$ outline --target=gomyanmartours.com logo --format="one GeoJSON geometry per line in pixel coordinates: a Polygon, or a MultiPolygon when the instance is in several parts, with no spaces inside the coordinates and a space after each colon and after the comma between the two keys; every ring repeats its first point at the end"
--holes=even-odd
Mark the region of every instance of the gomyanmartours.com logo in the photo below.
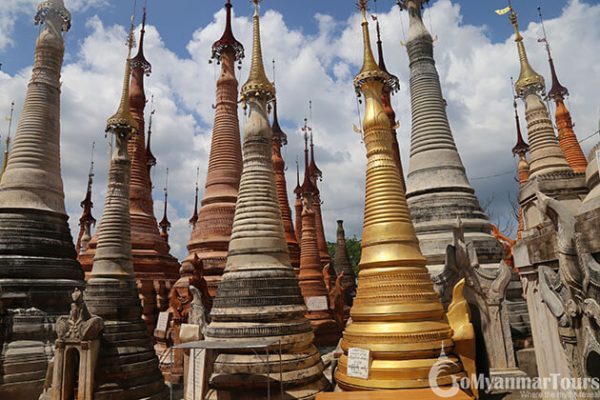
{"type": "Polygon", "coordinates": [[[538,398],[535,393],[545,392],[545,398],[565,399],[572,398],[572,394],[577,393],[577,399],[591,399],[600,398],[600,378],[575,378],[563,377],[559,374],[552,374],[548,377],[508,376],[487,377],[482,374],[468,376],[456,377],[451,372],[456,370],[459,365],[445,355],[443,348],[440,356],[429,372],[429,384],[434,394],[442,398],[450,398],[455,396],[461,391],[469,391],[475,388],[481,393],[489,393],[530,391],[533,398],[538,398]],[[450,385],[438,386],[438,377],[451,376],[451,381],[450,385]]]}

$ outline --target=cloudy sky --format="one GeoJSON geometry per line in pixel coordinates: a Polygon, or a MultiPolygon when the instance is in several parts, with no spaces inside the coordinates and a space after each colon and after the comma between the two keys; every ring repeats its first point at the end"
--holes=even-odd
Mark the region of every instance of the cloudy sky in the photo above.
{"type": "MultiPolygon", "coordinates": [[[[280,118],[290,140],[285,152],[290,193],[295,183],[295,158],[301,154],[302,142],[299,129],[308,113],[308,100],[313,102],[313,124],[318,164],[325,174],[321,192],[327,239],[335,239],[335,219],[345,219],[348,234],[360,236],[364,195],[365,149],[351,125],[357,124],[356,101],[351,81],[363,62],[359,18],[353,0],[264,0],[262,10],[263,49],[269,75],[273,75],[270,60],[277,60],[276,80],[279,98],[280,118]]],[[[505,1],[437,0],[427,6],[423,20],[436,38],[435,54],[454,135],[469,177],[481,201],[488,205],[494,222],[510,219],[510,199],[515,197],[515,162],[510,151],[515,142],[510,77],[519,75],[518,60],[509,22],[492,11],[505,5],[505,1]]],[[[154,73],[147,80],[147,94],[155,96],[156,113],[152,148],[159,161],[153,173],[156,215],[161,215],[165,168],[170,168],[169,189],[172,253],[182,258],[190,232],[187,222],[192,210],[196,166],[200,167],[201,187],[206,176],[217,67],[208,63],[211,44],[220,37],[225,23],[221,0],[148,0],[149,15],[145,51],[154,73]]],[[[73,27],[66,37],[66,54],[62,80],[62,164],[67,206],[75,236],[80,212],[79,203],[84,196],[92,142],[96,141],[96,171],[94,194],[94,215],[100,219],[106,185],[108,148],[104,135],[105,120],[117,107],[126,49],[124,45],[132,1],[64,0],[73,15],[73,27]]],[[[542,35],[536,8],[538,3],[543,7],[547,29],[561,82],[570,89],[569,104],[580,140],[598,130],[600,77],[600,2],[593,0],[514,0],[533,67],[548,78],[548,67],[544,48],[536,40],[542,35]]],[[[18,118],[31,71],[34,41],[39,29],[31,23],[37,0],[1,0],[0,15],[0,117],[7,115],[14,99],[18,118]]],[[[407,16],[399,11],[392,0],[380,0],[371,9],[380,19],[388,69],[400,77],[402,90],[393,100],[400,124],[399,134],[403,163],[408,171],[410,123],[407,55],[401,41],[408,26],[407,16]]],[[[238,0],[234,2],[234,33],[246,48],[247,58],[239,75],[241,83],[247,78],[251,41],[250,1],[238,0]]],[[[582,142],[586,153],[598,139],[598,135],[582,142]]],[[[6,127],[2,117],[0,131],[4,138],[6,127]]],[[[240,113],[242,126],[246,118],[240,113]]]]}

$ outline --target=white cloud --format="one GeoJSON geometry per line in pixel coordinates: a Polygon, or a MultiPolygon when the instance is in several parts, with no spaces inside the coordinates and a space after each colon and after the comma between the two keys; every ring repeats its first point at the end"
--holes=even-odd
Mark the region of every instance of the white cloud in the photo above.
{"type": "MultiPolygon", "coordinates": [[[[268,10],[261,19],[264,56],[267,72],[271,75],[271,60],[276,59],[280,118],[290,141],[283,153],[289,167],[287,176],[290,193],[295,185],[294,159],[302,153],[303,144],[299,131],[303,118],[308,116],[308,100],[312,98],[316,151],[319,167],[324,171],[324,180],[321,186],[326,233],[329,240],[335,239],[335,219],[345,219],[348,233],[360,235],[364,197],[365,151],[358,135],[353,132],[352,125],[357,124],[356,101],[351,80],[363,61],[359,18],[356,14],[345,21],[337,21],[327,15],[315,15],[320,27],[316,35],[308,35],[288,27],[284,15],[268,10]]],[[[211,23],[198,29],[188,41],[189,56],[178,55],[168,49],[153,26],[148,26],[145,52],[153,67],[153,73],[146,83],[147,95],[154,94],[157,112],[153,132],[153,151],[159,163],[153,174],[156,216],[162,216],[162,190],[165,166],[170,168],[170,218],[172,222],[171,241],[173,255],[183,258],[190,231],[186,220],[191,216],[196,166],[200,166],[201,189],[205,179],[213,114],[215,76],[219,67],[208,63],[211,45],[222,33],[225,12],[219,11],[211,23]]],[[[510,152],[515,140],[509,77],[518,75],[518,59],[512,38],[493,44],[482,27],[463,24],[459,6],[440,0],[428,8],[438,41],[435,46],[436,59],[454,135],[469,176],[475,178],[513,170],[516,164],[510,152]]],[[[105,120],[117,107],[126,50],[123,45],[126,34],[124,27],[104,25],[100,16],[87,21],[89,33],[81,42],[81,47],[68,49],[72,56],[63,68],[62,121],[62,161],[67,204],[75,236],[80,212],[79,203],[84,194],[91,142],[96,140],[95,216],[99,219],[106,187],[107,147],[104,137],[105,120]]],[[[572,92],[569,103],[580,139],[595,130],[599,106],[596,94],[600,88],[600,53],[593,51],[600,40],[600,5],[593,6],[572,0],[559,18],[545,21],[561,80],[572,92]]],[[[400,77],[402,89],[394,102],[400,123],[399,135],[405,172],[408,168],[410,117],[407,54],[401,45],[402,32],[397,9],[379,15],[388,69],[400,77]]],[[[512,173],[498,178],[474,179],[472,183],[481,199],[493,196],[495,214],[506,214],[510,207],[507,194],[517,190],[512,173]]],[[[14,76],[0,72],[0,106],[14,100],[21,106],[30,71],[26,69],[14,76]]],[[[531,61],[535,69],[549,76],[544,49],[536,42],[540,29],[539,24],[531,23],[523,33],[531,61]]],[[[240,73],[240,85],[246,80],[251,52],[251,21],[245,17],[234,19],[234,30],[237,37],[245,45],[247,57],[240,73]]],[[[588,149],[596,142],[587,140],[584,147],[588,149]]],[[[240,110],[240,120],[243,127],[244,115],[240,110]]]]}

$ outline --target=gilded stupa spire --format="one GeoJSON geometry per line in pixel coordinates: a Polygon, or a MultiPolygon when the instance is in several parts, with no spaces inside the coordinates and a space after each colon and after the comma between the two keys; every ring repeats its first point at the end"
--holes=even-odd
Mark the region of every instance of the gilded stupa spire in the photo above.
{"type": "Polygon", "coordinates": [[[357,91],[359,91],[360,86],[365,80],[374,78],[385,81],[388,75],[380,68],[375,60],[371,46],[369,30],[368,31],[367,8],[367,0],[359,0],[359,6],[362,19],[361,23],[363,36],[363,65],[360,72],[354,80],[354,84],[357,91]]]}
{"type": "Polygon", "coordinates": [[[529,62],[523,40],[523,38],[519,30],[517,15],[511,5],[509,19],[514,29],[520,63],[520,73],[515,85],[516,92],[519,97],[524,98],[531,92],[544,93],[545,89],[545,83],[544,78],[533,69],[529,62]]]}
{"type": "Polygon", "coordinates": [[[134,42],[134,18],[132,15],[130,31],[128,38],[128,56],[125,65],[125,71],[123,79],[123,83],[121,97],[117,112],[107,120],[106,132],[113,131],[118,132],[130,130],[134,132],[138,130],[138,124],[133,118],[130,107],[129,93],[131,70],[131,55],[134,42]]]}
{"type": "MultiPolygon", "coordinates": [[[[365,13],[367,1],[361,0],[360,7],[363,17],[363,32],[365,65],[354,82],[365,98],[364,139],[367,155],[365,206],[357,293],[350,313],[353,322],[346,326],[341,344],[345,354],[341,357],[335,376],[341,390],[387,390],[429,387],[429,371],[438,362],[437,355],[454,346],[453,330],[468,328],[468,323],[460,327],[449,324],[426,267],[426,260],[421,252],[406,200],[401,178],[392,153],[391,124],[380,101],[386,77],[377,64],[370,65],[368,58],[371,50],[365,13]],[[353,378],[348,371],[348,348],[369,349],[371,359],[368,379],[353,378]]],[[[465,376],[458,357],[451,355],[449,360],[454,366],[444,370],[437,378],[440,386],[465,376]]]]}
{"type": "Polygon", "coordinates": [[[275,96],[275,89],[273,85],[267,77],[264,66],[262,54],[262,50],[260,32],[259,7],[260,0],[252,0],[254,4],[253,27],[253,50],[249,78],[243,86],[241,90],[242,99],[247,101],[250,96],[259,97],[263,96],[268,101],[272,100],[275,96]]]}
{"type": "Polygon", "coordinates": [[[3,163],[2,170],[0,174],[0,181],[5,171],[7,166],[10,149],[11,134],[15,103],[12,100],[11,104],[11,108],[9,117],[7,118],[8,126],[5,142],[4,157],[3,163]]]}

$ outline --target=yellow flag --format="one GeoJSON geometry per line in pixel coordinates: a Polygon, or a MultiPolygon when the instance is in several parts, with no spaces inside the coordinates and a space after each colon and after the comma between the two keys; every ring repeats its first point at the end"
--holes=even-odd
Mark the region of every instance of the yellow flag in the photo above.
{"type": "Polygon", "coordinates": [[[503,15],[511,11],[511,7],[509,6],[503,9],[499,9],[494,11],[499,15],[503,15]]]}

